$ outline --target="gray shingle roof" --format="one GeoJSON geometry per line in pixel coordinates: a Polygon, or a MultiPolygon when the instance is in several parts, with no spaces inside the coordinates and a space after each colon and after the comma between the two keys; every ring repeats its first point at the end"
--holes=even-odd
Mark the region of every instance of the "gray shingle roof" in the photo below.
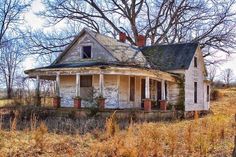
{"type": "Polygon", "coordinates": [[[181,44],[172,44],[164,45],[148,46],[143,48],[142,51],[144,55],[151,65],[152,68],[159,69],[164,71],[171,70],[184,69],[188,69],[196,50],[198,46],[198,43],[183,43],[181,44]]]}
{"type": "Polygon", "coordinates": [[[136,46],[121,42],[115,39],[90,30],[89,29],[85,29],[86,31],[87,32],[92,36],[103,46],[119,61],[122,62],[126,62],[135,63],[144,66],[148,66],[148,63],[145,57],[137,46],[136,46]]]}

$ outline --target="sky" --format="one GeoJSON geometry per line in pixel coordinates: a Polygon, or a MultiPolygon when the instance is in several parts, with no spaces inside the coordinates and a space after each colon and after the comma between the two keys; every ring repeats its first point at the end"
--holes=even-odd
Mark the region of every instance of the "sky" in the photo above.
{"type": "MultiPolygon", "coordinates": [[[[44,9],[44,7],[40,0],[34,0],[30,9],[26,14],[25,12],[25,17],[27,24],[28,25],[34,30],[40,30],[44,29],[45,30],[50,31],[51,28],[45,28],[46,22],[45,20],[34,14],[37,12],[43,9],[44,9]]],[[[218,78],[220,75],[220,71],[221,71],[227,68],[231,68],[236,76],[236,54],[232,54],[231,56],[227,58],[227,57],[221,55],[219,56],[223,59],[227,59],[229,61],[226,61],[221,64],[217,67],[217,72],[218,78]]],[[[26,58],[25,62],[23,65],[24,70],[33,68],[36,66],[34,58],[28,57],[30,58],[26,58]]],[[[63,25],[60,25],[55,28],[59,28],[64,26],[63,25]]]]}

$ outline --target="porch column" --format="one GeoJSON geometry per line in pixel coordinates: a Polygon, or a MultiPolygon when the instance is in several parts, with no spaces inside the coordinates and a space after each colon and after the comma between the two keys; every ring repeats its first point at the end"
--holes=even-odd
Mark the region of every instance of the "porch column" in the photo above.
{"type": "Polygon", "coordinates": [[[99,91],[101,96],[103,97],[104,95],[104,74],[102,73],[100,73],[99,78],[99,91]]]}
{"type": "Polygon", "coordinates": [[[144,107],[144,111],[149,112],[151,111],[151,106],[150,91],[150,79],[151,78],[147,77],[145,79],[145,94],[144,107]]]}
{"type": "Polygon", "coordinates": [[[60,97],[60,73],[57,73],[56,78],[56,96],[60,97]]]}
{"type": "Polygon", "coordinates": [[[53,98],[53,105],[55,108],[59,108],[61,103],[60,92],[60,75],[59,71],[56,75],[56,84],[55,82],[56,87],[55,92],[55,96],[53,98]]]}
{"type": "Polygon", "coordinates": [[[145,79],[145,98],[148,99],[150,98],[150,79],[151,78],[147,77],[145,79]]]}
{"type": "Polygon", "coordinates": [[[162,98],[162,100],[160,100],[160,109],[165,111],[166,109],[167,111],[167,102],[165,94],[165,80],[162,80],[161,83],[161,90],[162,94],[161,92],[162,98]]]}
{"type": "Polygon", "coordinates": [[[38,74],[36,77],[36,83],[35,96],[35,105],[40,106],[41,105],[40,92],[40,78],[38,74]]]}
{"type": "Polygon", "coordinates": [[[80,97],[80,75],[78,72],[76,75],[76,97],[80,97]]]}
{"type": "Polygon", "coordinates": [[[104,91],[104,75],[101,71],[100,73],[99,78],[99,93],[100,91],[99,95],[100,94],[97,100],[98,105],[99,109],[99,110],[103,110],[105,108],[105,104],[104,91]]]}
{"type": "Polygon", "coordinates": [[[163,101],[164,99],[165,101],[165,80],[162,80],[161,83],[161,90],[162,94],[161,92],[162,97],[161,95],[163,101]]]}

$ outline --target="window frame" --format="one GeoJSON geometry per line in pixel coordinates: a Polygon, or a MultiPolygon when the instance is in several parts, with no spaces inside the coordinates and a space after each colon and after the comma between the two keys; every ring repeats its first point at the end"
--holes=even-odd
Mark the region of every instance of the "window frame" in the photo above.
{"type": "Polygon", "coordinates": [[[84,59],[91,59],[93,56],[92,49],[92,45],[88,44],[89,45],[82,45],[81,48],[81,58],[84,59]],[[90,53],[90,58],[84,58],[84,47],[90,47],[91,48],[90,53]]]}
{"type": "Polygon", "coordinates": [[[196,104],[198,102],[198,98],[197,91],[198,83],[196,82],[194,82],[194,103],[196,104]]]}
{"type": "Polygon", "coordinates": [[[211,86],[207,85],[207,102],[211,101],[210,100],[210,87],[211,86]]]}
{"type": "Polygon", "coordinates": [[[197,68],[198,66],[198,60],[196,56],[194,56],[194,67],[197,68]]]}

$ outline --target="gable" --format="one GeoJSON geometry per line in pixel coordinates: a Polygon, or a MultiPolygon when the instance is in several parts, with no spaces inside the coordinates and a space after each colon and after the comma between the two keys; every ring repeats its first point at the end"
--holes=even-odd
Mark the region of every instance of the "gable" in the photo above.
{"type": "Polygon", "coordinates": [[[59,64],[74,63],[83,62],[81,61],[95,60],[112,61],[116,61],[116,59],[103,47],[95,40],[88,34],[84,33],[73,43],[73,44],[60,58],[56,63],[59,64]],[[86,46],[91,46],[91,59],[83,59],[83,55],[82,48],[86,46]]]}
{"type": "Polygon", "coordinates": [[[145,47],[141,50],[153,68],[159,69],[164,71],[177,70],[184,69],[188,69],[198,46],[198,43],[184,43],[180,44],[174,44],[162,45],[158,45],[145,47]]]}
{"type": "Polygon", "coordinates": [[[206,68],[203,55],[201,50],[199,46],[198,46],[196,50],[193,58],[192,59],[190,66],[192,66],[187,69],[195,68],[194,67],[194,57],[196,57],[197,57],[197,69],[199,69],[204,75],[205,77],[207,74],[206,68]]]}
{"type": "Polygon", "coordinates": [[[141,66],[150,67],[145,57],[142,53],[138,47],[130,45],[126,43],[120,42],[115,39],[98,33],[85,28],[79,33],[79,34],[66,49],[64,52],[60,54],[58,58],[56,59],[52,65],[56,64],[73,63],[77,63],[83,61],[90,62],[88,61],[95,60],[107,62],[118,62],[132,65],[136,65],[141,66]],[[84,45],[92,45],[92,58],[90,59],[85,59],[81,58],[82,49],[80,48],[84,45]]]}

